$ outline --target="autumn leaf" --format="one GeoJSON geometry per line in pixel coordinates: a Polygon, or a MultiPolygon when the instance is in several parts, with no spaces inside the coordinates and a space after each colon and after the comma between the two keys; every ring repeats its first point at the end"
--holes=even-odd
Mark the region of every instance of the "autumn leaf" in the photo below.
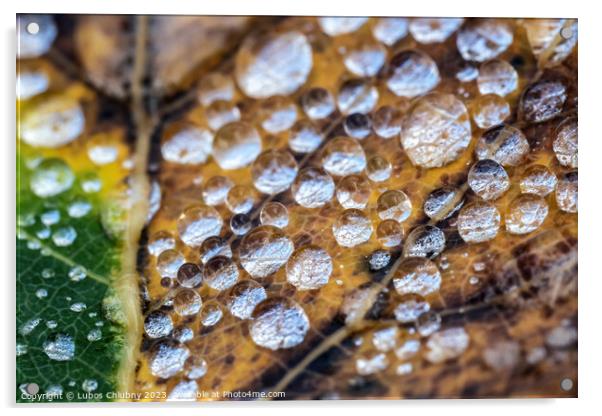
{"type": "MultiPolygon", "coordinates": [[[[570,19],[472,19],[261,17],[56,16],[45,24],[46,48],[18,59],[21,88],[34,92],[19,99],[19,169],[17,398],[34,382],[44,390],[137,393],[136,400],[354,399],[358,398],[575,397],[577,389],[577,25],[570,19]],[[46,78],[46,88],[34,89],[33,75],[46,78]],[[75,268],[86,272],[82,280],[69,278],[75,268]],[[69,215],[85,201],[86,215],[69,215]]],[[[40,46],[20,31],[20,41],[26,51],[40,46]]],[[[20,27],[37,17],[21,16],[20,27]]]]}

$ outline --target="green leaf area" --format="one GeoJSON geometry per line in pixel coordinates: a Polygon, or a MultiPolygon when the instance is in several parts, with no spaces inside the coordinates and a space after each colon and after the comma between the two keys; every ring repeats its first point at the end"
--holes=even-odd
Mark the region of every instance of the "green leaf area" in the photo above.
{"type": "Polygon", "coordinates": [[[72,185],[58,195],[41,197],[32,192],[32,178],[43,159],[28,154],[31,150],[21,145],[17,173],[17,243],[16,322],[17,402],[80,401],[111,400],[107,393],[116,391],[116,374],[123,345],[123,328],[119,305],[112,291],[113,276],[120,263],[120,240],[110,237],[106,232],[101,217],[103,203],[96,189],[99,183],[95,180],[93,172],[74,171],[72,185]]]}

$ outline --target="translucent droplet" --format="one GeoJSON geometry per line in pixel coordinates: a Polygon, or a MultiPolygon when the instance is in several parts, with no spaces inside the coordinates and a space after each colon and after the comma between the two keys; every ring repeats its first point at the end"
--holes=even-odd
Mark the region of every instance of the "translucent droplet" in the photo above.
{"type": "Polygon", "coordinates": [[[506,230],[512,234],[526,234],[536,230],[543,222],[547,216],[548,212],[548,203],[541,197],[534,195],[524,194],[514,199],[510,204],[505,219],[506,230]]]}
{"type": "Polygon", "coordinates": [[[203,106],[207,106],[216,101],[229,101],[233,99],[234,95],[234,85],[230,76],[226,75],[221,72],[213,72],[201,78],[198,90],[198,99],[203,106]]]}
{"type": "Polygon", "coordinates": [[[289,221],[289,215],[288,210],[285,205],[279,202],[267,202],[262,208],[260,214],[260,221],[262,225],[269,225],[274,226],[280,228],[284,228],[288,225],[289,221]]]}
{"type": "Polygon", "coordinates": [[[190,355],[190,352],[187,347],[171,340],[166,340],[156,343],[151,353],[150,366],[151,373],[155,376],[162,378],[168,378],[173,376],[183,370],[186,361],[190,355]]]}
{"type": "Polygon", "coordinates": [[[393,283],[396,290],[400,295],[413,294],[424,296],[438,291],[441,284],[441,275],[438,268],[434,262],[422,257],[410,257],[403,260],[395,272],[393,279],[393,283]]]}
{"type": "Polygon", "coordinates": [[[49,50],[57,35],[57,29],[53,17],[49,15],[18,15],[17,18],[18,41],[17,56],[22,59],[39,57],[44,54],[49,50]],[[27,29],[28,25],[35,22],[39,29],[37,33],[30,33],[27,29]]]}
{"type": "Polygon", "coordinates": [[[529,143],[521,130],[509,125],[501,125],[492,128],[484,132],[478,141],[475,149],[475,153],[478,159],[491,159],[505,166],[516,166],[521,163],[530,151],[529,143]]]}
{"type": "Polygon", "coordinates": [[[194,315],[200,311],[202,305],[202,301],[200,296],[197,292],[192,289],[180,289],[176,294],[173,299],[173,304],[174,310],[178,315],[183,316],[187,316],[194,315]]]}
{"type": "Polygon", "coordinates": [[[501,217],[499,212],[495,206],[491,203],[478,201],[469,204],[462,208],[458,216],[457,225],[458,231],[463,240],[468,243],[479,243],[493,239],[497,234],[500,224],[501,217]]]}
{"type": "Polygon", "coordinates": [[[206,263],[203,272],[203,277],[206,284],[211,288],[218,291],[222,291],[231,287],[238,281],[239,275],[238,268],[231,258],[219,255],[212,258],[206,263]]]}
{"type": "Polygon", "coordinates": [[[561,176],[558,181],[555,194],[558,207],[563,211],[570,213],[576,213],[578,210],[578,171],[572,171],[561,176]]]}
{"type": "Polygon", "coordinates": [[[98,382],[95,380],[91,379],[87,379],[82,382],[82,388],[85,392],[90,393],[94,391],[98,388],[98,382]]]}
{"type": "Polygon", "coordinates": [[[195,165],[205,163],[211,152],[213,139],[213,135],[208,131],[202,128],[191,125],[175,125],[166,131],[166,137],[161,146],[161,154],[166,161],[179,164],[191,165],[195,165]]]}
{"type": "Polygon", "coordinates": [[[201,270],[199,266],[193,263],[184,263],[178,270],[176,278],[181,287],[192,288],[200,286],[202,282],[202,274],[201,270]]]}
{"type": "Polygon", "coordinates": [[[391,219],[401,222],[405,221],[410,215],[412,211],[412,204],[410,199],[403,191],[395,190],[389,190],[380,195],[377,202],[377,211],[379,216],[382,220],[391,219]]]}
{"type": "Polygon", "coordinates": [[[417,319],[417,328],[420,335],[424,337],[428,336],[434,333],[440,329],[441,323],[441,318],[439,314],[433,311],[429,311],[420,315],[417,319]]]}
{"type": "Polygon", "coordinates": [[[431,57],[425,53],[417,50],[406,50],[396,54],[391,60],[387,72],[387,86],[391,92],[398,96],[412,98],[424,94],[434,88],[440,82],[440,77],[437,65],[431,57]]]}
{"type": "Polygon", "coordinates": [[[312,123],[310,120],[300,120],[291,129],[288,144],[291,150],[297,153],[310,153],[316,150],[322,142],[322,135],[312,123]]]}
{"type": "Polygon", "coordinates": [[[17,98],[20,100],[27,100],[48,90],[49,83],[48,75],[42,71],[32,71],[20,70],[17,74],[16,86],[17,98]]]}
{"type": "Polygon", "coordinates": [[[73,359],[75,355],[75,343],[72,336],[65,334],[56,334],[53,338],[46,340],[43,344],[43,350],[48,357],[52,360],[59,361],[69,361],[73,359]]]}
{"type": "Polygon", "coordinates": [[[82,266],[77,265],[71,268],[68,273],[68,276],[71,281],[78,282],[86,278],[87,276],[87,270],[82,266]]]}
{"type": "Polygon", "coordinates": [[[353,208],[362,209],[366,207],[371,193],[371,184],[367,179],[360,175],[348,175],[341,179],[337,185],[336,190],[336,196],[338,201],[344,209],[353,208]]]}
{"type": "Polygon", "coordinates": [[[510,116],[510,107],[507,101],[498,95],[492,94],[478,96],[471,104],[471,110],[473,119],[479,128],[489,128],[500,124],[510,116]]]}
{"type": "Polygon", "coordinates": [[[195,380],[201,378],[206,374],[208,370],[208,366],[207,361],[202,357],[197,355],[193,355],[186,361],[186,375],[188,379],[195,380]]]}
{"type": "Polygon", "coordinates": [[[167,314],[163,312],[159,311],[154,311],[149,314],[145,319],[144,324],[144,329],[146,334],[151,338],[160,338],[169,335],[173,328],[173,323],[171,317],[167,314]]]}
{"type": "Polygon", "coordinates": [[[275,134],[289,129],[295,122],[297,118],[297,112],[296,105],[289,99],[282,96],[273,96],[262,102],[259,114],[262,128],[268,132],[275,134]]]}
{"type": "Polygon", "coordinates": [[[44,212],[40,216],[41,221],[44,225],[49,226],[57,224],[60,220],[61,216],[60,215],[60,211],[55,209],[44,212]]]}
{"type": "Polygon", "coordinates": [[[468,63],[464,63],[456,73],[456,77],[460,82],[467,83],[472,81],[478,78],[479,74],[479,69],[476,67],[468,63]]]}
{"type": "Polygon", "coordinates": [[[305,114],[311,119],[322,119],[329,116],[335,109],[334,99],[327,89],[318,87],[310,88],[302,97],[301,101],[305,114]]]}
{"type": "Polygon", "coordinates": [[[77,237],[77,233],[75,229],[70,226],[65,226],[67,227],[62,227],[56,230],[52,235],[52,239],[54,244],[58,247],[65,247],[70,245],[74,242],[77,237]]]}
{"type": "Polygon", "coordinates": [[[450,217],[462,207],[464,200],[462,193],[460,193],[458,189],[451,187],[442,187],[431,192],[427,197],[424,203],[424,213],[430,218],[439,221],[450,217]]]}
{"type": "Polygon", "coordinates": [[[386,45],[391,46],[407,35],[408,29],[408,21],[406,18],[396,17],[381,17],[376,20],[376,22],[372,28],[372,33],[374,38],[386,45]]]}
{"type": "Polygon", "coordinates": [[[371,271],[375,271],[380,270],[388,266],[391,260],[391,254],[386,250],[379,249],[372,252],[368,257],[369,267],[371,271]]]}
{"type": "Polygon", "coordinates": [[[407,339],[401,346],[395,350],[395,354],[398,359],[402,360],[406,360],[411,358],[416,355],[419,351],[421,345],[419,340],[411,339],[407,339]]]}
{"type": "Polygon", "coordinates": [[[230,220],[230,228],[234,235],[242,236],[248,232],[252,227],[252,220],[247,214],[239,213],[232,216],[230,220]]]}
{"type": "Polygon", "coordinates": [[[74,200],[68,207],[67,211],[69,216],[73,218],[80,218],[88,214],[92,210],[92,205],[88,201],[82,200],[74,200]]]}
{"type": "Polygon", "coordinates": [[[173,338],[178,341],[182,343],[188,342],[194,338],[194,333],[192,329],[187,327],[179,327],[174,330],[172,334],[173,338]]]}
{"type": "Polygon", "coordinates": [[[440,43],[445,41],[449,37],[461,26],[464,20],[463,18],[451,18],[412,18],[410,21],[409,28],[410,32],[416,41],[423,44],[440,43]]]}
{"type": "Polygon", "coordinates": [[[251,125],[245,122],[240,121],[227,124],[217,131],[213,144],[213,156],[220,167],[225,170],[238,169],[251,164],[260,153],[262,148],[261,137],[255,128],[251,125]]]}
{"type": "Polygon", "coordinates": [[[356,209],[347,209],[336,219],[332,226],[332,232],[339,245],[345,247],[353,247],[368,241],[372,235],[373,229],[370,219],[360,210],[356,209]]]}
{"type": "Polygon", "coordinates": [[[327,284],[333,269],[332,259],[327,251],[317,246],[309,245],[296,250],[287,262],[286,269],[287,281],[296,287],[300,290],[311,290],[318,289],[327,284]]]}
{"type": "Polygon", "coordinates": [[[219,235],[223,224],[223,220],[217,210],[209,206],[199,206],[188,207],[180,216],[177,222],[177,227],[180,238],[186,245],[196,247],[201,245],[203,241],[209,237],[219,235]]]}
{"type": "Polygon", "coordinates": [[[376,155],[367,160],[366,173],[369,179],[374,182],[382,182],[387,180],[390,178],[392,171],[392,165],[386,158],[376,155]]]}
{"type": "Polygon", "coordinates": [[[80,312],[84,311],[87,307],[87,306],[85,303],[81,302],[75,302],[77,303],[73,303],[70,307],[70,310],[73,312],[80,312]]]}
{"type": "Polygon", "coordinates": [[[368,136],[371,132],[372,124],[371,120],[369,116],[361,113],[354,113],[347,116],[343,122],[343,126],[346,134],[350,136],[358,139],[362,139],[368,136]]]}
{"type": "Polygon", "coordinates": [[[394,348],[397,342],[397,338],[399,334],[399,329],[393,325],[392,327],[385,328],[378,330],[374,332],[372,341],[375,348],[381,352],[385,352],[389,351],[394,348]]]}
{"type": "Polygon", "coordinates": [[[216,256],[221,256],[232,257],[232,253],[230,245],[220,237],[214,236],[206,239],[202,244],[199,251],[201,261],[204,265],[212,258],[216,256]]]}
{"type": "Polygon", "coordinates": [[[20,134],[22,139],[28,144],[34,147],[55,148],[63,146],[75,140],[83,132],[85,125],[85,119],[83,111],[78,101],[67,96],[57,96],[43,101],[23,114],[20,124],[20,134]]]}
{"type": "Polygon", "coordinates": [[[515,91],[518,86],[518,75],[514,67],[504,60],[495,59],[485,62],[480,66],[479,73],[477,80],[479,91],[482,95],[492,94],[496,94],[500,96],[505,96],[515,91]]]}
{"type": "Polygon", "coordinates": [[[41,288],[41,289],[36,290],[35,294],[38,299],[43,299],[47,297],[48,295],[48,291],[45,289],[41,288]]]}
{"type": "Polygon", "coordinates": [[[341,85],[337,98],[337,103],[338,107],[343,114],[362,113],[369,113],[375,106],[378,100],[379,94],[377,88],[371,84],[370,80],[360,79],[353,79],[345,82],[341,85]]]}
{"type": "Polygon", "coordinates": [[[308,208],[317,208],[323,206],[331,200],[335,191],[335,185],[331,176],[327,174],[324,170],[315,168],[305,168],[299,172],[292,186],[292,193],[295,200],[299,205],[308,208]]]}
{"type": "Polygon", "coordinates": [[[509,24],[501,20],[489,19],[478,19],[463,26],[458,33],[456,41],[459,52],[465,60],[482,62],[496,57],[507,49],[513,43],[513,33],[509,24]]]}
{"type": "Polygon", "coordinates": [[[433,258],[440,254],[444,250],[446,241],[444,233],[438,227],[427,225],[420,225],[413,229],[408,236],[404,245],[403,254],[406,257],[422,257],[433,258]]]}
{"type": "Polygon", "coordinates": [[[206,204],[210,206],[215,206],[224,203],[227,195],[230,190],[235,184],[228,178],[223,176],[214,176],[209,178],[203,187],[202,193],[203,199],[206,204]]]}
{"type": "Polygon", "coordinates": [[[526,19],[524,22],[528,40],[534,55],[540,59],[545,54],[546,62],[546,66],[552,66],[562,62],[565,58],[569,56],[577,42],[578,36],[578,25],[576,20],[569,24],[566,19],[526,19]],[[571,36],[562,36],[562,30],[568,28],[571,36]]]}
{"type": "Polygon", "coordinates": [[[203,305],[200,315],[200,319],[203,326],[209,327],[217,324],[221,319],[223,315],[222,309],[217,302],[213,301],[209,301],[203,305]]]}
{"type": "Polygon", "coordinates": [[[172,278],[176,278],[179,268],[185,263],[185,259],[183,255],[177,251],[172,249],[169,249],[164,251],[158,256],[157,261],[157,270],[162,277],[172,278]]]}
{"type": "Polygon", "coordinates": [[[250,232],[243,238],[239,247],[239,256],[242,267],[254,278],[264,278],[274,273],[287,262],[293,251],[294,247],[292,242],[278,227],[262,225],[256,228],[250,232]]]}
{"type": "Polygon", "coordinates": [[[52,158],[50,159],[44,159],[34,170],[30,179],[30,186],[33,193],[38,197],[45,198],[55,196],[69,190],[72,186],[75,179],[75,175],[69,166],[61,159],[52,158]]]}
{"type": "Polygon", "coordinates": [[[468,175],[468,184],[473,191],[481,198],[485,200],[494,200],[500,197],[509,189],[510,185],[508,174],[500,164],[490,159],[486,159],[476,162],[471,168],[468,175]]]}
{"type": "Polygon", "coordinates": [[[235,104],[225,101],[215,101],[206,108],[205,113],[209,127],[214,131],[219,129],[227,124],[239,121],[241,117],[240,109],[235,104]]]}
{"type": "Polygon", "coordinates": [[[250,335],[254,342],[259,346],[273,350],[291,348],[303,342],[306,334],[309,329],[309,320],[302,307],[292,300],[285,298],[272,298],[264,301],[257,306],[253,314],[253,319],[249,325],[250,335]]]}
{"type": "Polygon", "coordinates": [[[236,55],[235,64],[235,74],[238,85],[247,96],[254,98],[264,98],[276,95],[288,95],[294,92],[305,83],[313,65],[311,47],[305,35],[299,32],[277,33],[253,35],[247,37],[236,55]]]}
{"type": "Polygon", "coordinates": [[[230,210],[232,212],[236,214],[241,213],[245,214],[252,210],[254,205],[257,201],[257,195],[252,187],[243,185],[236,185],[230,189],[226,198],[226,204],[230,210]]]}
{"type": "Polygon", "coordinates": [[[402,297],[400,302],[395,309],[394,313],[396,320],[402,323],[407,323],[416,321],[418,317],[426,313],[430,310],[430,304],[424,300],[422,296],[415,294],[410,294],[402,297]]]}
{"type": "Polygon", "coordinates": [[[520,181],[520,188],[522,193],[538,195],[543,197],[549,194],[555,190],[557,182],[556,176],[546,166],[540,165],[533,165],[525,171],[520,181]]]}
{"type": "Polygon", "coordinates": [[[319,17],[318,20],[320,26],[323,32],[330,36],[337,36],[354,32],[366,23],[368,19],[367,17],[319,17]]]}
{"type": "Polygon", "coordinates": [[[340,136],[330,140],[326,145],[323,152],[322,161],[323,168],[329,173],[336,176],[344,176],[361,172],[366,167],[366,157],[363,148],[357,140],[347,137],[340,136]]]}
{"type": "Polygon", "coordinates": [[[376,235],[378,240],[382,246],[387,247],[395,247],[400,245],[402,241],[403,237],[403,230],[400,224],[396,220],[392,219],[388,219],[379,223],[376,231],[376,235]]]}
{"type": "Polygon", "coordinates": [[[350,49],[346,52],[344,59],[344,63],[347,69],[352,73],[360,77],[371,77],[377,74],[381,67],[384,65],[386,56],[386,48],[379,44],[374,42],[360,42],[357,46],[350,49]]]}
{"type": "Polygon", "coordinates": [[[258,283],[252,280],[244,280],[239,282],[230,289],[227,302],[230,313],[237,318],[245,320],[250,318],[256,306],[261,302],[267,298],[266,290],[258,283]]]}
{"type": "Polygon", "coordinates": [[[149,253],[154,256],[158,256],[164,251],[170,249],[174,249],[176,246],[176,241],[172,234],[168,231],[163,230],[156,232],[149,238],[147,246],[149,253]]]}
{"type": "Polygon", "coordinates": [[[253,163],[251,173],[254,185],[260,192],[271,195],[285,191],[291,186],[296,176],[298,169],[297,163],[294,158],[288,151],[282,150],[268,150],[259,155],[253,163]]]}
{"type": "Polygon", "coordinates": [[[576,118],[570,118],[565,120],[558,126],[556,136],[553,143],[553,149],[560,164],[567,167],[574,168],[578,168],[578,126],[576,118]]]}
{"type": "Polygon", "coordinates": [[[110,164],[116,161],[119,155],[119,151],[117,147],[110,144],[92,143],[88,142],[88,150],[87,148],[88,157],[95,165],[100,166],[110,164]]]}
{"type": "Polygon", "coordinates": [[[537,123],[546,121],[558,115],[562,110],[567,97],[566,87],[561,82],[544,80],[527,87],[522,96],[519,109],[519,113],[521,118],[529,122],[533,122],[537,123]]]}
{"type": "Polygon", "coordinates": [[[101,340],[102,338],[102,332],[99,328],[95,328],[95,329],[90,330],[87,335],[87,340],[91,342],[95,342],[101,340]]]}
{"type": "Polygon", "coordinates": [[[428,350],[425,354],[426,359],[432,363],[439,363],[459,357],[468,347],[469,343],[469,336],[463,328],[459,327],[445,329],[430,336],[426,344],[428,350]]]}
{"type": "Polygon", "coordinates": [[[381,137],[387,139],[391,138],[399,134],[401,130],[403,114],[399,109],[391,106],[382,106],[373,114],[373,127],[376,134],[381,137]]]}
{"type": "Polygon", "coordinates": [[[411,112],[401,134],[401,144],[414,165],[427,168],[440,167],[455,161],[468,146],[471,139],[471,128],[467,110],[464,104],[451,94],[434,93],[426,96],[417,103],[411,112]]]}
{"type": "Polygon", "coordinates": [[[488,366],[494,370],[499,372],[512,370],[518,363],[521,358],[521,347],[517,342],[504,340],[496,342],[484,349],[483,354],[483,359],[488,366]]]}

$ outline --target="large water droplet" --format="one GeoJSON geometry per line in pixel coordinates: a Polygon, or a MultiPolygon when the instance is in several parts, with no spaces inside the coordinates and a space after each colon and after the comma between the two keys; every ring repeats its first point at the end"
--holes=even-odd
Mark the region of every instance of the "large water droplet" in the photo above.
{"type": "Polygon", "coordinates": [[[408,22],[406,18],[396,17],[384,17],[376,19],[376,22],[372,28],[372,33],[374,38],[386,45],[391,46],[407,35],[408,29],[408,22]]]}
{"type": "Polygon", "coordinates": [[[186,209],[179,218],[177,224],[178,233],[182,241],[189,246],[197,247],[201,245],[203,241],[209,237],[219,235],[223,224],[223,221],[219,213],[214,208],[207,206],[193,206],[186,209]]]}
{"type": "Polygon", "coordinates": [[[217,131],[213,144],[213,156],[220,167],[225,170],[238,169],[248,165],[254,161],[261,151],[262,145],[260,136],[256,129],[251,125],[245,122],[235,122],[224,125],[221,129],[217,131]]]}
{"type": "Polygon", "coordinates": [[[505,166],[517,166],[522,162],[530,150],[529,143],[521,130],[509,125],[501,125],[492,128],[484,132],[477,143],[475,153],[478,159],[491,159],[505,166]]]}
{"type": "Polygon", "coordinates": [[[501,217],[499,212],[493,204],[479,201],[469,204],[462,208],[458,216],[457,225],[458,231],[463,240],[468,243],[479,243],[493,239],[497,234],[500,224],[501,217]]]}
{"type": "Polygon", "coordinates": [[[576,213],[578,210],[578,171],[573,171],[565,174],[560,177],[557,184],[555,196],[556,196],[556,202],[559,208],[563,211],[571,213],[576,213]]]}
{"type": "Polygon", "coordinates": [[[438,268],[435,263],[425,258],[419,257],[410,257],[403,260],[395,272],[393,279],[394,286],[398,293],[402,295],[409,294],[416,294],[424,296],[438,291],[441,284],[441,275],[438,268]]]}
{"type": "Polygon", "coordinates": [[[161,152],[164,159],[169,162],[181,164],[192,165],[205,163],[211,152],[213,139],[213,135],[208,131],[199,127],[188,125],[183,126],[177,125],[166,131],[166,138],[161,147],[161,152]]]}
{"type": "Polygon", "coordinates": [[[426,53],[416,50],[406,50],[396,54],[391,60],[387,72],[387,86],[395,95],[405,97],[412,98],[424,94],[434,88],[440,82],[440,75],[436,63],[426,53]]]}
{"type": "Polygon", "coordinates": [[[512,234],[525,234],[536,230],[543,222],[547,216],[548,212],[548,203],[541,197],[534,195],[525,194],[518,197],[511,202],[505,217],[505,223],[507,231],[512,234]]]}
{"type": "Polygon", "coordinates": [[[413,229],[408,236],[404,245],[403,254],[406,257],[423,257],[432,258],[437,256],[444,250],[446,241],[444,233],[437,227],[428,225],[421,225],[413,229]]]}
{"type": "Polygon", "coordinates": [[[479,73],[477,80],[479,91],[482,95],[491,94],[496,94],[501,96],[505,96],[516,90],[518,86],[518,75],[515,69],[508,62],[497,59],[485,62],[480,66],[479,73]]]}
{"type": "Polygon", "coordinates": [[[75,175],[69,166],[61,159],[52,158],[43,160],[36,168],[32,174],[30,181],[30,186],[33,193],[39,197],[44,198],[55,196],[68,190],[72,187],[75,179],[75,175]]]}
{"type": "Polygon", "coordinates": [[[151,373],[156,377],[167,378],[171,377],[183,370],[186,361],[190,355],[190,352],[187,347],[171,340],[165,340],[155,345],[151,353],[150,366],[151,373]]]}
{"type": "Polygon", "coordinates": [[[412,211],[412,204],[410,199],[403,191],[395,190],[389,190],[380,195],[377,202],[377,211],[380,218],[384,220],[387,219],[392,219],[401,222],[405,221],[410,215],[412,211]]]}
{"type": "Polygon", "coordinates": [[[258,345],[273,350],[291,348],[303,342],[306,334],[309,329],[309,320],[302,307],[290,299],[284,298],[272,298],[264,301],[257,306],[253,314],[253,319],[250,323],[249,327],[252,340],[258,345]]]}
{"type": "Polygon", "coordinates": [[[572,168],[578,168],[578,126],[576,118],[570,118],[565,120],[558,126],[556,136],[553,143],[553,149],[560,164],[572,168]]]}
{"type": "Polygon", "coordinates": [[[203,278],[207,285],[211,288],[218,291],[222,291],[231,287],[236,283],[239,277],[238,268],[231,258],[219,255],[211,258],[205,265],[203,272],[203,278]]]}
{"type": "Polygon", "coordinates": [[[473,191],[481,198],[485,200],[493,200],[498,198],[504,194],[509,189],[510,185],[508,174],[500,164],[490,159],[484,159],[475,163],[470,170],[468,176],[468,184],[473,191]]]}
{"type": "Polygon", "coordinates": [[[457,35],[456,41],[459,52],[465,60],[482,62],[496,57],[507,49],[513,41],[513,33],[509,24],[501,20],[489,19],[480,19],[464,25],[457,35]]]}
{"type": "Polygon", "coordinates": [[[77,138],[82,132],[85,125],[85,119],[83,111],[79,103],[75,99],[61,96],[48,99],[38,104],[23,115],[20,125],[20,130],[21,138],[28,144],[35,147],[54,148],[68,144],[77,138]]]}
{"type": "Polygon", "coordinates": [[[228,294],[228,298],[227,302],[230,313],[234,316],[240,319],[249,319],[253,313],[256,306],[268,297],[264,288],[256,282],[252,280],[243,280],[231,288],[228,294]]]}
{"type": "Polygon", "coordinates": [[[451,18],[412,18],[410,21],[409,28],[410,32],[416,41],[424,44],[439,43],[443,42],[454,32],[461,26],[464,20],[463,18],[451,18]]]}
{"type": "Polygon", "coordinates": [[[286,269],[287,281],[301,290],[313,290],[321,287],[328,283],[333,268],[331,256],[323,249],[317,246],[306,246],[295,251],[287,262],[286,269]]]}
{"type": "Polygon", "coordinates": [[[313,168],[305,168],[299,172],[292,186],[292,193],[295,200],[299,205],[308,208],[317,208],[323,206],[331,200],[335,191],[335,185],[331,176],[321,169],[313,168]]]}
{"type": "Polygon", "coordinates": [[[368,19],[367,17],[319,17],[318,20],[320,26],[323,32],[330,36],[337,36],[354,32],[366,23],[368,19]]]}
{"type": "Polygon", "coordinates": [[[337,185],[336,190],[336,198],[344,209],[353,208],[362,209],[366,207],[371,193],[371,184],[367,179],[360,175],[348,175],[341,179],[337,185]]]}
{"type": "Polygon", "coordinates": [[[271,225],[280,228],[284,228],[288,225],[289,221],[289,215],[288,210],[285,205],[279,202],[267,202],[262,208],[260,214],[260,221],[262,225],[271,225]]]}
{"type": "Polygon", "coordinates": [[[160,338],[169,335],[173,328],[173,323],[171,317],[167,314],[163,312],[159,311],[154,311],[149,314],[145,319],[144,324],[144,329],[146,334],[151,338],[160,338]]]}
{"type": "Polygon", "coordinates": [[[555,175],[546,166],[540,165],[533,165],[524,172],[520,182],[521,193],[538,195],[543,197],[553,192],[556,187],[557,179],[555,175]]]}
{"type": "Polygon", "coordinates": [[[332,232],[338,244],[344,247],[353,247],[368,241],[372,235],[373,229],[370,219],[360,210],[356,209],[347,209],[336,219],[332,226],[332,232]]]}
{"type": "Polygon", "coordinates": [[[359,173],[366,167],[366,157],[363,148],[357,140],[347,137],[338,137],[329,141],[324,148],[322,159],[322,167],[329,173],[336,176],[344,176],[359,173]]]}
{"type": "Polygon", "coordinates": [[[527,87],[523,93],[520,104],[519,110],[519,114],[521,118],[529,122],[533,122],[537,123],[546,121],[558,115],[562,110],[567,97],[566,87],[560,81],[554,81],[544,80],[527,87]]]}
{"type": "Polygon", "coordinates": [[[254,186],[261,192],[272,195],[287,190],[293,182],[296,176],[298,169],[297,163],[294,158],[288,151],[276,150],[269,150],[259,155],[253,164],[251,170],[254,186]]]}
{"type": "Polygon", "coordinates": [[[60,361],[69,361],[73,359],[75,355],[75,343],[72,336],[65,334],[56,334],[53,338],[49,339],[43,343],[43,349],[46,354],[51,360],[60,361]]]}
{"type": "Polygon", "coordinates": [[[250,232],[243,238],[239,247],[239,256],[242,267],[253,277],[258,278],[266,277],[274,273],[287,262],[293,251],[294,247],[292,241],[277,227],[263,225],[256,228],[250,232]]]}

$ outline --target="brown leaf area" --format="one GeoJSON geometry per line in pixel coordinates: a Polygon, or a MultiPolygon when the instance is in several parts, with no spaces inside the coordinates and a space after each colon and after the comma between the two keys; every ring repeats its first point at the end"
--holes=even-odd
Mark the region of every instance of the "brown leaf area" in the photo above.
{"type": "MultiPolygon", "coordinates": [[[[378,196],[387,189],[403,190],[413,202],[412,214],[402,225],[405,239],[418,224],[436,225],[446,233],[446,248],[435,260],[443,277],[440,290],[424,297],[441,319],[439,332],[462,327],[470,340],[460,356],[435,362],[429,342],[433,336],[420,336],[415,322],[399,323],[393,312],[401,298],[390,283],[402,258],[402,246],[391,248],[391,263],[380,271],[371,271],[368,262],[369,255],[381,247],[374,234],[368,242],[352,248],[339,247],[332,233],[332,224],[343,210],[335,197],[322,208],[307,209],[294,202],[290,189],[273,197],[259,195],[249,216],[257,226],[260,208],[271,199],[288,207],[290,220],[285,232],[297,247],[310,243],[324,248],[333,259],[333,272],[327,284],[318,290],[300,291],[287,282],[284,267],[260,282],[269,297],[289,297],[303,307],[311,326],[300,346],[272,351],[256,345],[249,335],[248,323],[227,313],[227,290],[220,294],[204,285],[197,290],[204,302],[215,301],[224,308],[224,318],[215,326],[203,327],[198,316],[179,317],[168,300],[178,289],[162,285],[155,260],[145,249],[149,237],[162,230],[177,236],[176,222],[185,207],[202,203],[203,184],[214,175],[227,176],[234,184],[254,187],[249,167],[223,171],[212,158],[200,165],[180,165],[161,158],[161,145],[179,125],[208,126],[207,110],[197,101],[197,88],[210,71],[233,75],[233,57],[244,36],[263,31],[279,33],[295,30],[305,34],[313,47],[313,67],[307,82],[289,98],[298,104],[304,92],[317,86],[336,92],[349,77],[339,52],[369,38],[375,18],[353,33],[332,38],[324,34],[313,17],[269,18],[220,17],[151,17],[145,28],[145,109],[153,123],[149,168],[151,178],[161,186],[161,205],[142,235],[139,259],[144,315],[159,309],[171,315],[175,327],[191,327],[195,336],[185,343],[192,355],[207,360],[207,374],[196,380],[198,392],[261,391],[284,391],[287,399],[538,397],[575,397],[577,393],[577,342],[556,342],[560,330],[577,327],[577,215],[559,210],[553,193],[545,197],[550,209],[544,223],[528,235],[510,235],[502,223],[496,238],[486,243],[466,244],[457,232],[457,214],[437,222],[424,215],[423,204],[430,191],[450,184],[462,190],[466,203],[479,199],[467,185],[468,170],[475,161],[474,146],[484,130],[472,123],[472,142],[457,160],[441,168],[423,169],[412,164],[396,137],[387,141],[372,134],[360,142],[368,159],[375,155],[385,156],[392,164],[392,177],[384,183],[373,184],[366,212],[375,228],[380,221],[376,209],[378,196]],[[344,303],[359,292],[369,294],[360,302],[363,313],[355,320],[346,319],[344,303]],[[385,364],[381,370],[367,375],[358,373],[358,362],[376,357],[385,364]],[[383,330],[395,328],[394,347],[383,351],[374,341],[383,330]],[[420,348],[414,356],[400,358],[397,349],[408,340],[419,341],[420,348]],[[563,379],[574,381],[567,391],[560,388],[563,379]]],[[[512,113],[506,122],[522,129],[532,150],[519,166],[507,167],[511,188],[494,203],[504,218],[511,202],[520,194],[519,181],[529,166],[545,165],[558,177],[571,170],[559,164],[552,147],[558,124],[577,112],[577,48],[560,64],[548,68],[532,54],[522,20],[511,19],[514,41],[498,58],[512,63],[519,75],[518,89],[506,97],[512,113]],[[542,123],[527,122],[519,113],[520,96],[529,84],[548,79],[563,79],[568,95],[560,114],[542,123]]],[[[65,46],[90,83],[114,98],[127,99],[133,65],[134,29],[141,22],[127,17],[73,18],[74,44],[65,46]]],[[[440,44],[419,44],[409,35],[396,43],[391,50],[420,49],[434,58],[442,79],[434,90],[460,96],[469,109],[479,95],[476,82],[460,83],[455,74],[466,64],[456,49],[456,34],[440,44]]],[[[143,337],[134,389],[147,393],[170,392],[187,378],[183,374],[164,379],[155,377],[148,366],[156,339],[143,337]]],[[[343,116],[337,111],[318,125],[325,139],[318,151],[297,157],[299,168],[320,167],[324,146],[331,139],[345,134],[342,126],[343,116]]],[[[393,105],[407,113],[417,101],[397,97],[386,88],[384,70],[368,81],[380,91],[378,105],[393,105]]],[[[257,125],[265,100],[250,99],[236,89],[232,101],[240,111],[242,120],[257,125]]],[[[230,243],[237,264],[240,239],[229,231],[230,212],[223,204],[217,208],[225,222],[220,235],[230,243]]],[[[287,149],[289,131],[273,134],[262,132],[263,149],[287,149]]],[[[190,262],[198,262],[198,251],[178,241],[177,248],[190,262]]],[[[252,278],[239,266],[240,280],[252,278]]]]}

